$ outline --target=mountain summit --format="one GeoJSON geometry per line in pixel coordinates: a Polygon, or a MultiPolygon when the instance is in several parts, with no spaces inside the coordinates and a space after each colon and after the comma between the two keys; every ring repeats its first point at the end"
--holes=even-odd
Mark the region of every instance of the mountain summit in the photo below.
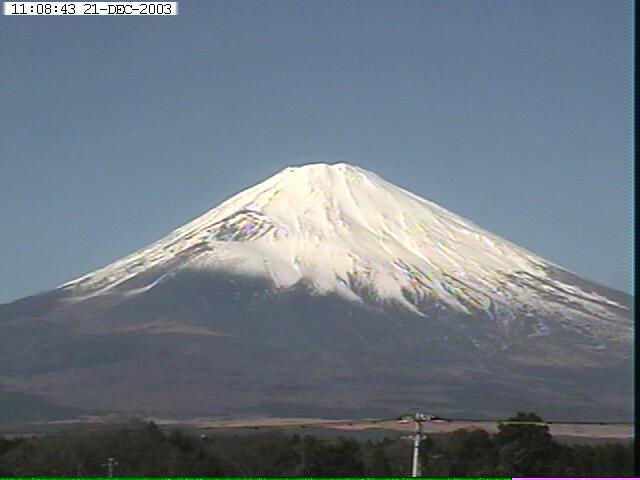
{"type": "Polygon", "coordinates": [[[292,416],[324,411],[347,415],[376,411],[392,412],[428,400],[447,412],[469,409],[468,399],[454,398],[453,392],[483,392],[490,384],[504,390],[488,411],[509,413],[527,407],[542,412],[604,412],[621,418],[628,414],[627,395],[631,331],[629,296],[587,281],[362,168],[340,163],[288,168],[233,197],[151,245],[54,290],[0,307],[0,334],[8,335],[17,343],[0,354],[0,387],[42,397],[56,404],[84,409],[186,415],[189,410],[201,415],[245,413],[292,416]],[[99,377],[105,373],[142,382],[129,400],[108,394],[101,397],[99,377]],[[605,398],[583,398],[600,375],[605,375],[614,393],[605,398]],[[173,400],[175,384],[217,397],[173,400]],[[41,341],[31,357],[18,348],[34,344],[30,334],[41,341]],[[42,371],[42,350],[58,360],[42,371]],[[67,347],[82,351],[89,366],[67,347]],[[95,351],[95,341],[104,349],[103,355],[95,351]],[[398,378],[406,379],[404,389],[397,386],[398,378]],[[116,360],[113,352],[127,352],[116,360]]]}
{"type": "MultiPolygon", "coordinates": [[[[467,313],[501,308],[506,311],[563,316],[566,322],[579,328],[590,319],[599,318],[593,327],[602,336],[623,337],[630,332],[616,320],[628,308],[613,300],[588,288],[579,288],[553,274],[555,265],[478,227],[471,222],[392,184],[361,168],[340,163],[334,165],[318,164],[286,169],[263,182],[235,196],[154,244],[108,266],[65,285],[81,296],[107,293],[151,269],[169,265],[168,276],[181,270],[220,271],[268,279],[276,288],[288,288],[305,281],[318,294],[335,293],[347,299],[361,302],[374,300],[381,304],[396,304],[421,315],[422,307],[441,306],[467,313]]],[[[161,276],[126,292],[132,294],[144,292],[166,278],[161,276]]]]}

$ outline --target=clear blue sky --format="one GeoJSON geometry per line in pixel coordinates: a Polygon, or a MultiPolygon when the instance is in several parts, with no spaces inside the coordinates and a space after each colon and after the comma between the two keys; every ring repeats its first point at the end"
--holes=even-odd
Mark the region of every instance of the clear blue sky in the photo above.
{"type": "Polygon", "coordinates": [[[49,289],[144,246],[234,194],[287,166],[313,162],[346,162],[359,165],[585,277],[630,292],[631,252],[631,147],[632,1],[452,1],[210,1],[182,0],[178,17],[0,17],[0,303],[49,289]]]}

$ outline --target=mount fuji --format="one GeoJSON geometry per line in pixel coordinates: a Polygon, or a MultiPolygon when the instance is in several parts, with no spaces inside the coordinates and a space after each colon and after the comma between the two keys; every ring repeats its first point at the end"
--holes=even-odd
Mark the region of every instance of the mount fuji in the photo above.
{"type": "Polygon", "coordinates": [[[593,283],[491,233],[429,201],[389,183],[370,171],[345,164],[316,164],[287,169],[238,194],[147,247],[55,289],[0,306],[0,400],[1,422],[71,418],[82,414],[131,413],[172,418],[272,416],[356,417],[393,415],[418,406],[440,413],[494,417],[525,409],[565,420],[629,419],[631,408],[631,299],[627,294],[593,283]]]}

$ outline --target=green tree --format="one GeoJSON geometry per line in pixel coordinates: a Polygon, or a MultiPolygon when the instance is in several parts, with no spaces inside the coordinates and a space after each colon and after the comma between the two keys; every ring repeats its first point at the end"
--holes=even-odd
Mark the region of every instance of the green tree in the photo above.
{"type": "Polygon", "coordinates": [[[472,430],[457,430],[447,437],[443,448],[448,466],[447,474],[452,476],[477,475],[483,476],[493,471],[496,467],[498,456],[490,435],[485,430],[476,429],[472,430]]]}
{"type": "Polygon", "coordinates": [[[383,442],[375,442],[369,441],[364,444],[363,452],[365,466],[366,476],[377,477],[388,477],[392,476],[392,469],[390,461],[385,451],[385,446],[383,442]]]}
{"type": "Polygon", "coordinates": [[[548,426],[543,424],[543,419],[534,413],[526,413],[520,412],[514,417],[509,419],[506,423],[499,425],[499,432],[495,435],[494,440],[498,453],[498,467],[499,471],[511,472],[511,475],[540,477],[549,476],[558,453],[558,444],[554,442],[549,432],[548,426]]]}
{"type": "Polygon", "coordinates": [[[303,467],[301,475],[323,477],[328,476],[332,477],[339,476],[360,476],[364,475],[364,466],[360,446],[357,441],[340,437],[332,442],[319,440],[309,436],[304,438],[302,448],[303,467]]]}

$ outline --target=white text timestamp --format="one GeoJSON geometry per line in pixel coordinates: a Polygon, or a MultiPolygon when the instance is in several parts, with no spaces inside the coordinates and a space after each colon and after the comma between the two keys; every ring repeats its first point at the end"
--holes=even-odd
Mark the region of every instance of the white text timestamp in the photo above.
{"type": "Polygon", "coordinates": [[[178,2],[3,2],[3,14],[6,15],[177,15],[178,9],[178,2]]]}

